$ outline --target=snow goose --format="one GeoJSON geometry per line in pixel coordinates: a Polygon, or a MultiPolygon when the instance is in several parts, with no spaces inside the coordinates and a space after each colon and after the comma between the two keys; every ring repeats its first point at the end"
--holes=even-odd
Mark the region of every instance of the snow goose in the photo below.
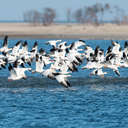
{"type": "Polygon", "coordinates": [[[10,72],[10,76],[8,78],[9,81],[16,80],[25,79],[28,77],[25,75],[25,71],[28,71],[29,70],[30,72],[31,68],[25,68],[15,67],[17,68],[13,67],[10,63],[8,67],[8,68],[10,72]]]}
{"type": "Polygon", "coordinates": [[[89,74],[92,75],[96,75],[97,76],[104,77],[105,74],[107,74],[107,72],[103,72],[102,69],[103,68],[97,68],[99,69],[95,69],[89,74]]]}
{"type": "Polygon", "coordinates": [[[58,73],[53,73],[55,77],[56,80],[62,85],[67,88],[71,86],[68,80],[67,81],[67,77],[70,77],[72,75],[58,73]]]}
{"type": "Polygon", "coordinates": [[[12,50],[11,54],[15,56],[19,56],[19,50],[21,45],[21,41],[22,40],[18,41],[12,49],[12,50]]]}
{"type": "Polygon", "coordinates": [[[12,49],[10,48],[8,48],[8,36],[5,36],[4,39],[2,47],[0,48],[0,52],[4,53],[3,54],[8,52],[12,49]]]}
{"type": "Polygon", "coordinates": [[[50,45],[54,47],[55,48],[57,48],[57,43],[61,42],[63,40],[49,40],[49,41],[45,43],[48,45],[50,45]]]}

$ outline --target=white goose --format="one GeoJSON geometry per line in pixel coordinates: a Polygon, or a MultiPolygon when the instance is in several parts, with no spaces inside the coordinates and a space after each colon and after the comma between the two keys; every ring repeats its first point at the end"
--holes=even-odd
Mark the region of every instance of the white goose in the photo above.
{"type": "Polygon", "coordinates": [[[45,65],[44,61],[43,61],[41,56],[40,58],[38,54],[36,54],[36,65],[35,70],[32,71],[32,73],[38,72],[36,73],[42,73],[43,72],[43,68],[45,65]]]}
{"type": "Polygon", "coordinates": [[[4,40],[2,47],[0,48],[0,52],[5,53],[10,52],[8,51],[12,50],[12,48],[8,48],[8,36],[6,36],[5,35],[4,40]]]}
{"type": "Polygon", "coordinates": [[[62,85],[67,88],[71,86],[68,80],[67,81],[67,77],[68,77],[72,76],[67,74],[55,73],[57,74],[53,74],[55,75],[55,79],[62,85]]]}
{"type": "Polygon", "coordinates": [[[20,67],[14,68],[10,63],[8,68],[10,72],[10,76],[8,77],[8,81],[18,80],[22,79],[26,79],[28,77],[25,75],[25,71],[29,71],[32,69],[30,68],[18,68],[20,67]]]}
{"type": "Polygon", "coordinates": [[[21,45],[21,41],[18,41],[12,49],[11,55],[12,54],[14,56],[19,56],[19,50],[21,45]]]}
{"type": "Polygon", "coordinates": [[[48,44],[54,47],[55,48],[57,48],[57,43],[63,41],[61,40],[51,40],[46,43],[48,46],[48,44]]]}
{"type": "Polygon", "coordinates": [[[107,74],[107,72],[103,72],[102,68],[99,68],[94,70],[89,74],[92,75],[96,75],[97,76],[104,77],[105,74],[107,74]]]}

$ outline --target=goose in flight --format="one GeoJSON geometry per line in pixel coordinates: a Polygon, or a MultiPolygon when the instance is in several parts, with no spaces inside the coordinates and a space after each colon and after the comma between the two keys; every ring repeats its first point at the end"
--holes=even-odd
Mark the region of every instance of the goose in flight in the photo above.
{"type": "Polygon", "coordinates": [[[61,42],[63,40],[51,40],[45,43],[48,45],[50,45],[54,47],[55,48],[57,48],[57,43],[61,42]]]}
{"type": "Polygon", "coordinates": [[[39,72],[37,73],[42,73],[43,71],[43,67],[45,66],[45,62],[42,60],[42,56],[39,56],[37,53],[36,55],[36,61],[35,70],[32,70],[32,73],[39,72]]]}
{"type": "Polygon", "coordinates": [[[11,54],[15,56],[19,56],[19,51],[21,44],[21,40],[17,42],[12,49],[12,50],[11,54]]]}
{"type": "Polygon", "coordinates": [[[117,54],[119,53],[120,45],[118,42],[112,41],[113,48],[112,49],[112,53],[117,54]]]}
{"type": "Polygon", "coordinates": [[[20,57],[21,55],[22,57],[28,54],[28,45],[27,41],[25,41],[22,43],[22,48],[20,49],[19,50],[20,57]]]}
{"type": "Polygon", "coordinates": [[[107,72],[103,72],[102,68],[97,68],[99,69],[94,69],[90,74],[90,75],[94,75],[102,77],[104,77],[105,74],[107,74],[107,72]]]}
{"type": "Polygon", "coordinates": [[[0,52],[4,53],[2,54],[9,52],[11,49],[12,51],[12,48],[8,48],[8,36],[5,36],[4,39],[2,47],[0,48],[0,52]]]}
{"type": "Polygon", "coordinates": [[[66,79],[69,77],[71,77],[71,75],[67,74],[65,74],[61,73],[63,74],[59,73],[53,73],[55,77],[56,80],[62,85],[67,88],[71,86],[68,80],[66,79]]]}
{"type": "Polygon", "coordinates": [[[10,73],[10,76],[8,77],[8,81],[20,80],[21,79],[25,79],[28,77],[25,75],[25,71],[29,71],[32,69],[30,68],[25,68],[15,67],[17,68],[14,67],[10,64],[9,63],[8,69],[10,73]]]}

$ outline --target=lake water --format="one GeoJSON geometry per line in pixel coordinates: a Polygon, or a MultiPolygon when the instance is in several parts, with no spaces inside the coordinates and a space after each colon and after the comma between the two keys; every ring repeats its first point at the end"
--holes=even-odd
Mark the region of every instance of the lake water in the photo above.
{"type": "MultiPolygon", "coordinates": [[[[128,69],[120,69],[121,76],[117,77],[113,72],[108,70],[109,74],[104,78],[94,77],[90,77],[88,69],[83,71],[79,67],[79,72],[73,73],[73,77],[69,79],[70,83],[71,83],[72,87],[68,89],[64,88],[55,81],[44,78],[38,75],[32,75],[28,73],[28,80],[23,80],[8,82],[7,79],[9,73],[6,69],[0,71],[0,128],[118,128],[128,128],[128,69]]],[[[103,40],[88,40],[85,42],[94,48],[98,45],[102,48],[106,50],[111,43],[111,41],[103,40]]],[[[43,44],[48,40],[39,40],[39,47],[42,47],[47,50],[49,47],[43,44]]],[[[17,40],[9,40],[9,47],[13,46],[17,40]]],[[[30,49],[32,47],[35,40],[28,40],[30,49]]],[[[118,41],[123,47],[124,41],[118,41]]],[[[75,40],[67,40],[69,43],[75,40]]]]}

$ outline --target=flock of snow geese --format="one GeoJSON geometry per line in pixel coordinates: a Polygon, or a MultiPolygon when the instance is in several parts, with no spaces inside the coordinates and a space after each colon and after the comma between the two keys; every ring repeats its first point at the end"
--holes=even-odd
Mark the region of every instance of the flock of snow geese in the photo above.
{"type": "Polygon", "coordinates": [[[88,45],[87,46],[85,41],[81,40],[79,40],[69,44],[67,44],[67,42],[60,40],[51,40],[45,43],[48,45],[50,45],[51,49],[47,51],[46,51],[42,48],[38,49],[38,44],[35,40],[35,42],[30,52],[28,49],[28,45],[27,41],[18,41],[13,47],[9,48],[8,45],[8,36],[5,36],[4,39],[2,46],[0,49],[0,70],[4,68],[8,68],[10,75],[9,77],[8,75],[8,81],[23,79],[26,79],[27,77],[25,73],[28,71],[32,73],[37,73],[41,74],[41,75],[51,79],[56,80],[62,85],[67,88],[71,86],[67,78],[70,77],[72,72],[78,71],[78,67],[85,61],[86,62],[82,69],[88,69],[93,71],[89,74],[92,75],[96,75],[102,77],[108,73],[103,71],[104,68],[108,68],[115,72],[117,74],[116,75],[120,76],[119,68],[127,68],[128,66],[128,42],[126,41],[125,41],[123,50],[119,43],[114,41],[112,41],[112,45],[108,47],[107,51],[106,52],[98,46],[94,49],[88,45]],[[34,63],[36,67],[32,68],[32,67],[32,63],[34,63]]]}

